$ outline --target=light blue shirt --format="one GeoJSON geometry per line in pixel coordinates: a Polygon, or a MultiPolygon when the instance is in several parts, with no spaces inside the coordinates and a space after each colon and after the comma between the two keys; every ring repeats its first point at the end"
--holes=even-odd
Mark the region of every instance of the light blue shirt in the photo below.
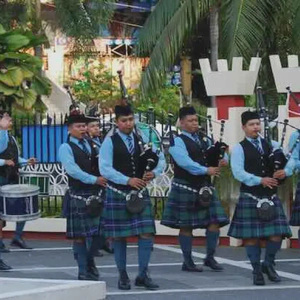
{"type": "MultiPolygon", "coordinates": [[[[130,178],[113,168],[113,145],[111,137],[105,139],[102,145],[100,150],[99,161],[99,166],[100,172],[105,178],[114,183],[123,185],[127,185],[130,178]]],[[[165,167],[165,159],[164,155],[161,151],[159,154],[159,161],[157,167],[153,171],[156,177],[160,175],[163,171],[165,167]]],[[[127,135],[117,130],[117,132],[126,146],[129,151],[129,143],[127,139],[127,135]]],[[[141,133],[142,140],[147,143],[148,139],[141,133]]],[[[132,138],[132,144],[134,148],[134,144],[133,133],[129,134],[132,138]]],[[[157,150],[155,146],[152,146],[153,153],[157,150]]]]}
{"type": "Polygon", "coordinates": [[[0,130],[0,153],[4,152],[7,147],[8,147],[8,131],[6,130],[0,130]]]}
{"type": "Polygon", "coordinates": [[[98,146],[99,150],[101,146],[101,142],[99,138],[93,138],[92,141],[98,146]]]}
{"type": "MultiPolygon", "coordinates": [[[[87,184],[95,184],[97,180],[97,177],[86,172],[81,169],[75,162],[73,152],[69,144],[65,143],[60,146],[59,151],[59,159],[61,162],[68,175],[75,179],[79,180],[84,183],[87,184]]],[[[83,146],[79,143],[79,140],[73,137],[70,137],[70,142],[72,142],[78,146],[83,150],[83,146]]],[[[87,140],[84,140],[86,146],[90,153],[91,153],[91,149],[90,145],[87,140]]]]}
{"type": "MultiPolygon", "coordinates": [[[[174,140],[174,146],[170,147],[169,152],[170,153],[172,157],[179,166],[193,175],[206,175],[207,173],[208,167],[199,164],[191,159],[187,150],[186,146],[184,142],[180,137],[176,137],[174,140]]],[[[192,134],[185,131],[182,131],[182,133],[194,141],[192,134]]],[[[211,144],[211,141],[207,138],[208,146],[212,145],[211,144]]],[[[225,154],[224,159],[228,161],[228,156],[229,155],[225,154]]]]}
{"type": "MultiPolygon", "coordinates": [[[[248,186],[253,186],[260,185],[262,177],[256,176],[253,174],[246,172],[244,166],[245,158],[243,149],[240,143],[236,145],[235,145],[231,153],[231,167],[234,178],[248,186]]],[[[293,171],[294,161],[290,160],[284,170],[285,170],[287,176],[291,176],[293,171]]],[[[274,149],[278,149],[279,147],[279,143],[275,141],[272,141],[272,145],[274,149]]],[[[258,138],[260,147],[262,148],[261,138],[259,136],[258,138]]],[[[252,143],[252,139],[248,138],[246,139],[252,143]]]]}
{"type": "MultiPolygon", "coordinates": [[[[294,165],[295,169],[299,171],[300,169],[300,143],[298,143],[294,150],[293,150],[291,159],[294,161],[294,165]]],[[[296,141],[299,135],[298,131],[296,131],[292,133],[290,137],[289,142],[288,149],[291,150],[296,141]]]]}
{"type": "MultiPolygon", "coordinates": [[[[8,132],[7,130],[0,130],[0,154],[4,152],[7,148],[8,146],[9,137],[8,132]]],[[[20,151],[16,141],[14,137],[12,137],[18,149],[18,163],[21,164],[25,164],[27,163],[27,159],[21,157],[20,155],[20,151]]],[[[4,166],[5,165],[5,161],[4,159],[0,159],[0,166],[4,166]]]]}

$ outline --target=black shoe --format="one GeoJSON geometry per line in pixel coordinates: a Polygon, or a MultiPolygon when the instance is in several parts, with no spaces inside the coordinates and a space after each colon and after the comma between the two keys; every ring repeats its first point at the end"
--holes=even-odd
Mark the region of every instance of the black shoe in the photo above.
{"type": "Polygon", "coordinates": [[[188,264],[184,262],[182,266],[182,271],[191,272],[203,272],[203,269],[201,267],[197,266],[193,263],[194,264],[188,264]]]}
{"type": "Polygon", "coordinates": [[[253,284],[256,285],[260,286],[265,285],[265,282],[263,274],[261,270],[261,266],[259,265],[257,266],[255,266],[253,272],[253,284]]]}
{"type": "Polygon", "coordinates": [[[78,280],[93,281],[98,281],[98,278],[96,278],[90,274],[86,273],[88,274],[79,274],[78,276],[78,280]]]}
{"type": "Polygon", "coordinates": [[[267,275],[269,280],[273,282],[281,282],[281,279],[275,270],[274,265],[266,266],[268,265],[262,264],[262,272],[267,275]]]}
{"type": "Polygon", "coordinates": [[[119,279],[118,284],[118,288],[121,290],[130,290],[131,288],[130,280],[126,271],[122,271],[121,270],[119,279]]]}
{"type": "Polygon", "coordinates": [[[103,251],[97,250],[94,255],[96,257],[102,257],[105,255],[101,252],[103,251]]]}
{"type": "Polygon", "coordinates": [[[204,266],[211,268],[212,270],[218,272],[223,271],[224,268],[212,257],[206,257],[208,258],[204,259],[204,266]]]}
{"type": "Polygon", "coordinates": [[[87,270],[87,275],[96,280],[100,279],[99,278],[99,272],[95,264],[95,263],[94,259],[90,259],[89,261],[88,259],[87,270]]]}
{"type": "Polygon", "coordinates": [[[155,290],[159,289],[159,285],[158,285],[152,281],[148,274],[144,274],[146,275],[142,278],[138,276],[135,281],[135,286],[139,287],[143,287],[149,290],[155,290]]]}
{"type": "Polygon", "coordinates": [[[114,250],[110,244],[111,243],[105,243],[103,247],[102,248],[104,251],[110,254],[113,254],[114,252],[114,250]]]}
{"type": "Polygon", "coordinates": [[[20,247],[18,248],[25,249],[32,249],[32,247],[28,246],[25,241],[21,238],[22,239],[13,239],[11,243],[11,246],[20,247]]]}
{"type": "Polygon", "coordinates": [[[7,248],[6,248],[5,244],[2,242],[0,245],[0,252],[3,253],[8,253],[11,251],[7,248]]]}
{"type": "Polygon", "coordinates": [[[2,261],[4,260],[0,260],[0,271],[7,271],[12,269],[13,268],[9,266],[2,261]]]}

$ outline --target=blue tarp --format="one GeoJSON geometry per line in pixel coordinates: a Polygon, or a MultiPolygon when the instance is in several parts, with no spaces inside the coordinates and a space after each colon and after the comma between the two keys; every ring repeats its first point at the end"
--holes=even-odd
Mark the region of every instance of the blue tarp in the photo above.
{"type": "Polygon", "coordinates": [[[37,158],[39,162],[50,163],[58,162],[58,151],[61,144],[67,140],[67,126],[63,125],[58,125],[52,126],[42,125],[32,126],[22,126],[22,155],[24,158],[35,157],[37,158]]]}

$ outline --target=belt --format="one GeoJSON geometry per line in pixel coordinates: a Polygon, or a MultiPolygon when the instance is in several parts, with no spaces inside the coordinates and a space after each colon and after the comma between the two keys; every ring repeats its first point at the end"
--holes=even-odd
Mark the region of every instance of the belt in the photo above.
{"type": "MultiPolygon", "coordinates": [[[[125,197],[126,197],[131,193],[134,191],[135,191],[137,190],[132,190],[127,193],[124,192],[108,184],[107,183],[107,188],[125,197]]],[[[142,193],[147,190],[147,187],[145,187],[142,189],[137,191],[137,192],[142,193]]]]}
{"type": "MultiPolygon", "coordinates": [[[[172,184],[173,185],[184,189],[190,191],[194,193],[199,193],[200,189],[202,188],[199,188],[199,190],[193,189],[193,188],[186,185],[177,183],[173,181],[172,184]]],[[[215,188],[212,186],[210,186],[208,187],[214,190],[215,188]]]]}
{"type": "Polygon", "coordinates": [[[276,196],[276,194],[274,194],[271,196],[265,196],[257,197],[249,193],[242,193],[245,194],[247,196],[248,196],[255,200],[260,201],[262,199],[268,198],[269,199],[274,199],[276,196]]]}

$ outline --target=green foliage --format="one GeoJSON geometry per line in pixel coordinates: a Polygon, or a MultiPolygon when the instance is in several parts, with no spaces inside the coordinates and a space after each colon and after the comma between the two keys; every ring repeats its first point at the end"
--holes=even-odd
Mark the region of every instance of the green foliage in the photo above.
{"type": "Polygon", "coordinates": [[[1,23],[4,27],[7,30],[11,29],[12,26],[15,20],[16,23],[26,24],[26,18],[27,20],[26,13],[26,0],[10,0],[5,3],[0,4],[0,17],[1,23]]]}
{"type": "Polygon", "coordinates": [[[77,38],[90,39],[97,37],[99,35],[101,24],[106,24],[112,16],[114,9],[114,0],[110,1],[104,0],[93,0],[89,1],[77,0],[54,0],[56,7],[56,14],[61,30],[68,36],[77,38]]]}
{"type": "Polygon", "coordinates": [[[168,69],[174,62],[182,48],[185,39],[192,31],[201,18],[208,12],[209,4],[208,0],[201,1],[197,0],[160,0],[140,33],[137,51],[139,56],[144,56],[150,53],[150,61],[148,67],[142,76],[141,89],[144,94],[155,93],[161,86],[165,79],[168,69]]]}
{"type": "Polygon", "coordinates": [[[169,112],[176,113],[180,107],[180,103],[179,88],[172,86],[167,86],[162,88],[158,91],[156,95],[151,98],[143,98],[142,93],[137,91],[138,99],[137,101],[133,102],[134,107],[141,111],[148,111],[149,106],[152,106],[159,119],[164,119],[165,121],[169,112]]]}
{"type": "Polygon", "coordinates": [[[113,106],[116,100],[120,98],[120,92],[117,86],[117,81],[116,76],[113,76],[110,71],[109,72],[101,63],[99,66],[91,69],[86,70],[83,74],[84,79],[76,81],[72,86],[76,99],[84,103],[88,104],[91,102],[96,102],[100,104],[102,108],[111,107],[113,106]]]}
{"type": "Polygon", "coordinates": [[[2,25],[0,25],[0,98],[6,102],[10,102],[10,104],[28,109],[32,108],[36,101],[38,95],[49,95],[51,91],[51,86],[49,81],[41,76],[42,62],[39,58],[23,52],[32,46],[36,46],[46,41],[45,37],[37,37],[28,31],[16,30],[5,31],[2,25]]]}

